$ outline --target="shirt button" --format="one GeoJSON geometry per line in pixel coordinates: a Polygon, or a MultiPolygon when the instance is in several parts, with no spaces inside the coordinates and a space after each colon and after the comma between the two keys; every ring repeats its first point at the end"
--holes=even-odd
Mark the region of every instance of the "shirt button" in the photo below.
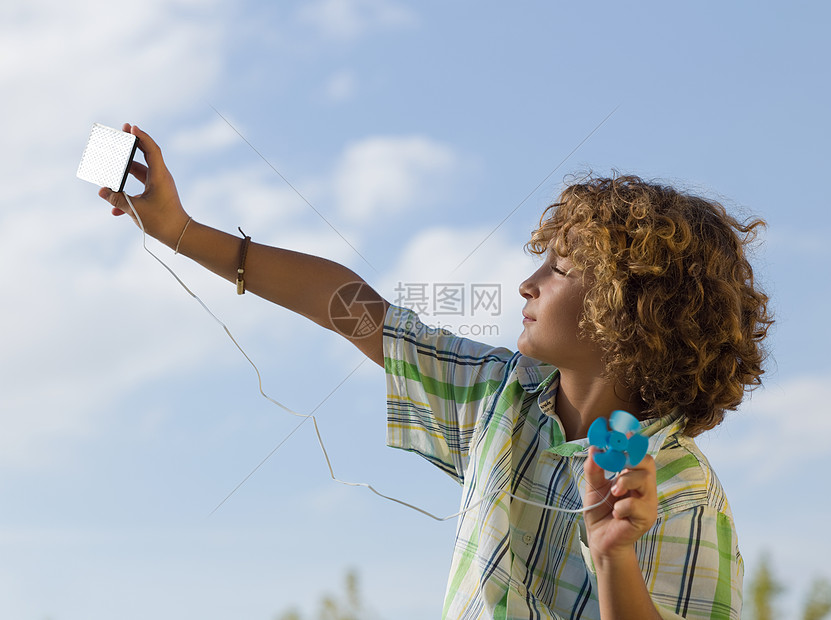
{"type": "Polygon", "coordinates": [[[517,591],[520,596],[525,597],[527,594],[527,589],[525,585],[520,583],[517,587],[517,591]]]}
{"type": "Polygon", "coordinates": [[[531,534],[526,534],[522,537],[522,541],[526,544],[530,544],[533,542],[534,538],[531,534]]]}

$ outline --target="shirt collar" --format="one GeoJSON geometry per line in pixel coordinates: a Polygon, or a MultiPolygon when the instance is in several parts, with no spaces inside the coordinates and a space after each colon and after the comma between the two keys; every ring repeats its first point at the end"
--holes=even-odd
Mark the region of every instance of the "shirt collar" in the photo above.
{"type": "Polygon", "coordinates": [[[527,393],[532,394],[542,391],[549,387],[559,374],[556,367],[526,356],[520,356],[516,365],[516,373],[517,379],[520,385],[527,393]]]}
{"type": "MultiPolygon", "coordinates": [[[[675,409],[669,414],[660,418],[641,421],[639,432],[648,439],[648,445],[647,452],[650,456],[655,457],[668,438],[684,430],[685,422],[680,409],[675,409]]],[[[556,445],[548,449],[549,452],[563,456],[587,457],[589,445],[587,437],[580,439],[556,445]]]]}
{"type": "Polygon", "coordinates": [[[642,421],[640,430],[641,434],[648,438],[649,442],[648,454],[654,457],[669,437],[682,432],[686,424],[684,418],[680,409],[677,408],[669,414],[660,418],[642,421]]]}
{"type": "MultiPolygon", "coordinates": [[[[552,396],[551,389],[556,387],[555,381],[559,380],[559,371],[553,366],[526,356],[520,356],[517,362],[516,369],[517,379],[523,389],[530,394],[539,393],[539,401],[544,400],[552,396]]],[[[660,418],[641,421],[639,431],[643,435],[648,438],[648,447],[647,454],[654,457],[659,451],[669,437],[682,431],[685,425],[684,419],[681,411],[677,408],[669,414],[660,418]]],[[[587,437],[553,446],[548,451],[565,456],[587,456],[589,444],[587,437]]]]}

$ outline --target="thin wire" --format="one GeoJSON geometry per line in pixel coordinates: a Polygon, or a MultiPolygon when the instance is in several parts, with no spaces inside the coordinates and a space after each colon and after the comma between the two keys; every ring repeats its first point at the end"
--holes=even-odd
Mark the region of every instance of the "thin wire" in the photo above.
{"type": "MultiPolygon", "coordinates": [[[[260,462],[211,512],[209,516],[214,514],[248,479],[268,460],[270,459],[272,455],[308,421],[309,417],[304,417],[293,430],[288,433],[265,458],[263,458],[260,462]]],[[[313,414],[334,395],[339,388],[366,362],[367,358],[365,356],[352,371],[310,412],[313,414]]]]}
{"type": "Polygon", "coordinates": [[[233,124],[212,105],[208,104],[225,123],[271,168],[308,206],[367,264],[376,274],[378,271],[349,241],[321,212],[316,209],[306,197],[302,195],[297,188],[250,142],[233,124]]]}
{"type": "MultiPolygon", "coordinates": [[[[424,509],[380,492],[369,483],[344,481],[337,477],[322,438],[316,418],[313,414],[300,414],[266,394],[262,386],[262,376],[257,366],[234,337],[227,326],[209,308],[181,279],[167,264],[147,247],[146,240],[147,236],[143,223],[128,194],[125,191],[124,196],[142,232],[142,243],[144,250],[148,253],[167,270],[188,294],[198,301],[201,306],[223,329],[232,342],[253,368],[257,376],[259,393],[266,399],[286,412],[304,419],[295,428],[264,460],[230,493],[220,503],[210,514],[214,514],[253,474],[269,458],[307,421],[311,418],[319,445],[322,451],[332,480],[346,486],[366,488],[379,497],[411,509],[439,522],[447,521],[460,516],[476,508],[483,502],[498,495],[503,494],[523,503],[549,510],[573,514],[588,511],[605,503],[611,494],[611,488],[602,500],[590,506],[577,509],[566,509],[537,502],[517,496],[505,490],[496,490],[456,513],[443,517],[438,516],[424,509]]],[[[314,409],[316,410],[358,369],[359,365],[314,409]]]]}
{"type": "Polygon", "coordinates": [[[571,152],[550,172],[537,185],[520,203],[516,205],[478,245],[450,272],[455,273],[492,235],[496,233],[499,228],[532,196],[536,193],[539,188],[587,141],[596,133],[617,110],[621,104],[617,105],[577,146],[573,148],[571,152]]]}
{"type": "MultiPolygon", "coordinates": [[[[493,234],[538,190],[570,157],[587,141],[598,131],[617,110],[621,104],[618,104],[604,119],[593,128],[591,132],[560,161],[555,168],[551,170],[523,200],[482,240],[454,269],[451,273],[453,273],[461,267],[493,234]]],[[[294,192],[337,234],[374,270],[378,272],[370,262],[339,232],[290,182],[241,132],[215,107],[208,102],[209,107],[242,139],[294,192]]],[[[281,442],[274,451],[267,456],[243,481],[240,485],[231,492],[227,498],[220,503],[220,506],[237,490],[245,481],[281,446],[283,442],[281,442]]],[[[316,419],[313,418],[320,445],[328,464],[332,478],[336,479],[327,455],[326,451],[319,434],[317,427],[316,419]]],[[[369,485],[354,483],[343,483],[346,484],[353,484],[356,486],[366,486],[375,493],[390,500],[409,506],[409,505],[396,499],[387,497],[379,493],[369,485]]],[[[436,519],[433,515],[411,505],[410,507],[436,519]]],[[[526,501],[512,495],[508,493],[512,497],[521,501],[526,501]]],[[[253,363],[243,351],[245,356],[253,366],[253,363]]],[[[558,509],[563,512],[569,512],[568,510],[562,509],[558,509]]],[[[241,349],[235,340],[234,342],[241,351],[241,349]]],[[[289,412],[295,415],[301,415],[294,412],[289,412]]],[[[259,371],[257,370],[258,379],[259,377],[259,371]]],[[[266,398],[271,399],[263,393],[266,398]]],[[[305,422],[304,420],[297,428],[305,422]]],[[[285,409],[285,407],[276,403],[280,406],[285,409]]],[[[292,431],[289,436],[296,431],[292,431]]],[[[261,386],[259,391],[262,393],[261,386]]],[[[229,331],[225,327],[226,332],[229,331]]],[[[287,437],[284,441],[288,439],[287,437]]],[[[608,498],[608,493],[606,497],[608,498]]]]}

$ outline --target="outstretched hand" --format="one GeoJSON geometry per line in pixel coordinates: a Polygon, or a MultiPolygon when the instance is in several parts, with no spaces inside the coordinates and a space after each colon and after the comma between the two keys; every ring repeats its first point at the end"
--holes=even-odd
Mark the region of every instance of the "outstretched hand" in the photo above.
{"type": "MultiPolygon", "coordinates": [[[[160,148],[149,135],[134,125],[124,124],[123,131],[136,135],[139,150],[143,153],[147,166],[133,160],[129,173],[144,185],[144,192],[130,198],[141,220],[146,233],[172,248],[176,243],[180,234],[189,218],[181,204],[174,180],[165,163],[160,148]]],[[[98,195],[112,204],[112,214],[118,216],[126,213],[139,225],[123,193],[114,192],[108,188],[101,188],[98,195]]]]}
{"type": "Polygon", "coordinates": [[[614,479],[606,480],[603,469],[594,462],[593,456],[597,449],[591,446],[584,469],[587,485],[584,505],[589,506],[601,502],[608,493],[608,498],[597,507],[584,513],[584,517],[589,539],[589,547],[596,564],[605,559],[612,559],[633,551],[633,545],[657,520],[657,491],[655,461],[648,454],[637,466],[624,470],[614,479]]]}

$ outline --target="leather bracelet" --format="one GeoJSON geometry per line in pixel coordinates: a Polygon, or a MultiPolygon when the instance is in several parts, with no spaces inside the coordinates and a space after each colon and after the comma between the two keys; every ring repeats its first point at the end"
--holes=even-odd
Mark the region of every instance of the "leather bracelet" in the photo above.
{"type": "Polygon", "coordinates": [[[241,228],[237,228],[244,237],[241,243],[239,264],[237,272],[237,278],[236,282],[237,290],[237,294],[241,295],[245,293],[245,284],[244,280],[245,264],[249,245],[251,240],[250,236],[245,235],[241,228]]]}

